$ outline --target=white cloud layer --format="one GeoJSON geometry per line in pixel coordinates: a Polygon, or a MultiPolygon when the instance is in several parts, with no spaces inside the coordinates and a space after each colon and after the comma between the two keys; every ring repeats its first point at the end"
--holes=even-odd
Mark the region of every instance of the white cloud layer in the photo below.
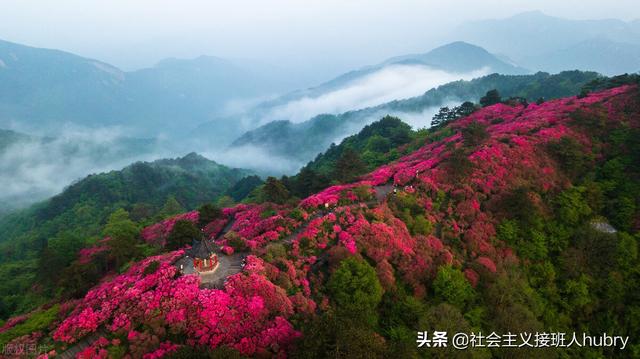
{"type": "Polygon", "coordinates": [[[352,110],[375,106],[388,102],[418,96],[430,89],[457,80],[468,80],[488,74],[489,69],[481,69],[468,73],[451,73],[425,66],[413,65],[392,65],[356,80],[343,87],[314,98],[310,97],[305,97],[275,108],[266,116],[260,120],[262,124],[275,120],[288,120],[295,123],[305,121],[316,115],[325,113],[334,114],[343,113],[352,110]]]}
{"type": "Polygon", "coordinates": [[[66,130],[56,137],[17,142],[0,152],[0,207],[16,207],[44,199],[58,193],[73,182],[90,174],[121,168],[137,160],[149,160],[166,154],[163,153],[151,153],[149,147],[139,148],[141,152],[136,152],[122,135],[119,129],[112,128],[94,129],[90,130],[75,128],[66,130]]]}

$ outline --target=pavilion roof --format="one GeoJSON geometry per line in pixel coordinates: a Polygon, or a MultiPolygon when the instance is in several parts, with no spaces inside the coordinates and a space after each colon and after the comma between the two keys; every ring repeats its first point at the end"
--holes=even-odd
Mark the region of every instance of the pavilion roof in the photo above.
{"type": "Polygon", "coordinates": [[[210,244],[205,240],[198,240],[194,239],[191,249],[187,250],[186,254],[193,258],[208,259],[211,254],[215,252],[211,244],[210,244]]]}

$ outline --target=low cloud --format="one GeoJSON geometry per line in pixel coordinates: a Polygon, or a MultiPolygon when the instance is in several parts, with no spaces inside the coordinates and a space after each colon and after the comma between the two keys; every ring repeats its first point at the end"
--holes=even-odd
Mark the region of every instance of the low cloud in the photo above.
{"type": "Polygon", "coordinates": [[[295,173],[305,164],[288,157],[282,157],[269,152],[269,150],[258,146],[245,145],[245,146],[230,148],[223,151],[211,151],[202,153],[205,157],[210,158],[217,162],[230,167],[250,169],[262,175],[269,175],[278,176],[284,174],[290,174],[295,173]]]}
{"type": "Polygon", "coordinates": [[[261,119],[261,123],[284,119],[294,122],[306,121],[316,115],[324,113],[338,114],[352,110],[370,107],[396,100],[409,98],[421,95],[430,89],[456,80],[468,80],[486,75],[490,70],[482,69],[467,73],[452,73],[419,65],[391,65],[349,83],[343,87],[316,97],[306,97],[286,103],[271,110],[265,117],[261,119]]]}
{"type": "Polygon", "coordinates": [[[0,207],[9,208],[16,208],[45,199],[62,191],[66,186],[92,173],[97,173],[121,168],[137,160],[150,160],[161,156],[165,153],[158,152],[153,141],[128,139],[123,134],[123,130],[116,128],[89,129],[65,128],[58,136],[49,138],[43,137],[17,142],[0,151],[0,207]]]}

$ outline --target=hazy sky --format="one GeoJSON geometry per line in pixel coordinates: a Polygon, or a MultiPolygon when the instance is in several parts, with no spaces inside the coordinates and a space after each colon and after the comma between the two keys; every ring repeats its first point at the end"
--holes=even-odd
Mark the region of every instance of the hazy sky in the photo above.
{"type": "Polygon", "coordinates": [[[320,66],[326,71],[341,71],[403,53],[424,52],[441,43],[448,30],[467,20],[506,17],[523,11],[540,10],[547,14],[575,19],[598,18],[617,18],[628,20],[640,16],[639,0],[538,0],[534,1],[500,0],[385,1],[373,0],[171,0],[0,0],[0,38],[29,45],[62,49],[108,62],[126,69],[148,66],[165,57],[193,57],[204,54],[230,58],[258,59],[273,64],[307,70],[320,66]]]}

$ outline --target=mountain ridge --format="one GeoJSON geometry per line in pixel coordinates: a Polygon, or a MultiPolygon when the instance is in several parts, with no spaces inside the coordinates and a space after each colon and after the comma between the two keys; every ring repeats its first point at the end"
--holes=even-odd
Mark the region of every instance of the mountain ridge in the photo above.
{"type": "Polygon", "coordinates": [[[286,121],[275,121],[247,132],[233,142],[229,148],[241,150],[244,145],[270,151],[276,158],[287,158],[301,165],[313,159],[317,153],[324,151],[331,143],[356,132],[369,122],[385,115],[404,117],[408,114],[414,114],[424,119],[424,127],[430,122],[430,116],[421,113],[427,109],[445,106],[450,102],[460,103],[466,101],[476,101],[488,91],[497,87],[504,96],[525,96],[530,101],[534,101],[541,97],[554,98],[578,94],[583,86],[598,77],[596,73],[566,72],[556,75],[542,74],[513,76],[491,75],[469,81],[460,81],[442,85],[435,89],[428,90],[423,95],[408,99],[394,101],[378,106],[348,112],[338,115],[322,114],[302,123],[294,123],[286,121]],[[567,88],[562,89],[562,82],[567,88]]]}

